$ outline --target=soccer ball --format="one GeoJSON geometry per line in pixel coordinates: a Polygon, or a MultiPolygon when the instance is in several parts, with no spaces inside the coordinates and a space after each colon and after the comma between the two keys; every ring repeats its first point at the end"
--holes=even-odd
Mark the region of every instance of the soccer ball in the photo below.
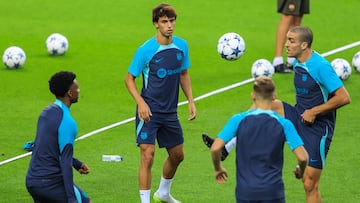
{"type": "Polygon", "coordinates": [[[253,78],[256,78],[260,76],[264,76],[271,77],[273,76],[275,71],[273,65],[268,60],[264,59],[257,59],[253,64],[251,69],[251,73],[253,78]]]}
{"type": "Polygon", "coordinates": [[[360,72],[360,51],[358,52],[353,56],[352,60],[352,64],[355,70],[355,71],[360,72]]]}
{"type": "Polygon", "coordinates": [[[217,51],[222,58],[226,60],[230,60],[230,61],[239,59],[244,53],[245,51],[245,42],[243,38],[238,34],[233,32],[231,32],[223,35],[219,38],[217,46],[217,51]]]}
{"type": "Polygon", "coordinates": [[[26,58],[25,52],[19,47],[15,46],[11,46],[4,51],[2,59],[3,59],[3,62],[7,68],[12,69],[16,69],[20,68],[24,65],[26,58]]]}
{"type": "Polygon", "coordinates": [[[350,77],[351,73],[351,67],[350,65],[345,59],[341,58],[335,58],[331,63],[332,66],[336,73],[339,77],[342,80],[346,80],[350,77]]]}
{"type": "Polygon", "coordinates": [[[58,33],[54,33],[49,36],[46,41],[46,47],[49,54],[54,55],[63,55],[68,50],[68,46],[69,46],[67,38],[63,35],[58,33]]]}

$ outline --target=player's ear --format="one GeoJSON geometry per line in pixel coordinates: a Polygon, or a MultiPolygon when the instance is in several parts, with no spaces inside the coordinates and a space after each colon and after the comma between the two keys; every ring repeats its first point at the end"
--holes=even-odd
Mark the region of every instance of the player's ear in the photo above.
{"type": "Polygon", "coordinates": [[[251,97],[254,102],[256,100],[256,96],[254,91],[251,92],[251,97]]]}
{"type": "Polygon", "coordinates": [[[71,89],[69,89],[66,93],[69,98],[72,98],[73,94],[73,93],[71,89]]]}
{"type": "Polygon", "coordinates": [[[153,22],[154,25],[157,30],[159,27],[158,22],[153,22]]]}
{"type": "Polygon", "coordinates": [[[308,43],[306,42],[302,42],[301,45],[302,50],[306,50],[304,49],[308,48],[308,43]]]}
{"type": "Polygon", "coordinates": [[[276,100],[277,98],[277,94],[275,93],[273,93],[272,98],[272,100],[276,100]]]}

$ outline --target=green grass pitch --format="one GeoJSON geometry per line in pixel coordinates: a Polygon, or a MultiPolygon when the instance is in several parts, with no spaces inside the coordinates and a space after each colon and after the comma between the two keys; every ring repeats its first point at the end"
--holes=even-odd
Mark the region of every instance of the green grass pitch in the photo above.
{"type": "MultiPolygon", "coordinates": [[[[24,68],[17,70],[9,70],[0,65],[0,162],[27,152],[22,149],[24,143],[34,139],[37,118],[42,109],[54,100],[47,87],[47,81],[54,72],[61,70],[70,70],[76,72],[81,90],[79,102],[71,107],[72,113],[79,125],[79,136],[134,116],[135,104],[125,87],[124,80],[128,66],[137,47],[156,33],[151,21],[151,9],[162,1],[155,0],[147,1],[134,0],[104,1],[84,0],[70,1],[23,0],[19,1],[2,1],[0,8],[0,48],[1,54],[7,47],[15,45],[22,47],[26,53],[27,58],[24,68]],[[47,54],[45,47],[46,37],[55,32],[63,33],[69,39],[69,50],[63,57],[52,57],[47,54]]],[[[190,72],[194,97],[250,78],[250,67],[255,60],[261,58],[272,60],[274,52],[276,28],[280,18],[276,11],[276,1],[263,0],[241,1],[215,1],[169,0],[178,13],[175,35],[185,38],[189,44],[191,64],[190,72]],[[246,51],[240,60],[231,62],[221,59],[216,52],[216,44],[219,37],[226,32],[237,32],[246,40],[246,51]]],[[[192,122],[187,121],[187,106],[179,106],[179,113],[185,136],[185,158],[176,175],[171,192],[177,198],[183,202],[234,202],[235,172],[234,153],[222,164],[229,170],[229,181],[223,185],[218,185],[215,181],[209,151],[201,142],[201,133],[206,132],[212,135],[216,135],[231,115],[247,109],[251,103],[249,96],[251,85],[245,85],[196,102],[198,114],[197,119],[192,122]]],[[[134,123],[130,122],[110,129],[76,142],[75,147],[75,156],[88,164],[92,171],[89,175],[81,175],[74,173],[75,182],[97,203],[107,202],[119,202],[130,203],[139,202],[137,179],[137,173],[139,162],[139,151],[135,144],[134,123]],[[110,163],[101,161],[102,154],[118,154],[124,157],[124,162],[110,163]]],[[[339,110],[335,133],[320,184],[323,201],[327,203],[350,202],[360,202],[359,161],[358,141],[360,137],[359,130],[360,73],[354,72],[345,84],[352,98],[351,104],[339,110]]],[[[313,48],[322,53],[360,40],[359,10],[360,0],[318,0],[311,2],[311,14],[304,17],[302,24],[311,27],[314,33],[313,48]]],[[[32,201],[25,187],[25,176],[30,156],[0,166],[0,202],[25,203],[32,201]]],[[[286,198],[289,203],[305,202],[305,197],[301,182],[293,177],[292,171],[296,161],[291,152],[286,148],[285,164],[283,174],[286,186],[286,198]]],[[[294,103],[295,99],[291,75],[278,74],[273,77],[277,85],[278,98],[294,103]]],[[[158,187],[161,172],[161,167],[166,155],[165,150],[157,150],[153,170],[152,193],[158,187]]],[[[326,57],[330,60],[341,57],[351,62],[352,56],[360,50],[359,46],[326,57]]],[[[184,95],[180,94],[180,101],[184,101],[184,95]]]]}

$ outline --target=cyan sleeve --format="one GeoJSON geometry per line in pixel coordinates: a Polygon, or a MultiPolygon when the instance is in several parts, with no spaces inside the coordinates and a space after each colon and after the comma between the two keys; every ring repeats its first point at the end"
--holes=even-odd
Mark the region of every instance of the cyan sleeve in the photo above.
{"type": "Polygon", "coordinates": [[[304,145],[303,141],[297,131],[295,127],[291,122],[290,120],[285,119],[284,118],[282,123],[284,128],[284,132],[286,140],[286,142],[292,151],[298,147],[304,145]]]}
{"type": "Polygon", "coordinates": [[[228,121],[224,127],[220,132],[217,137],[221,139],[226,143],[230,141],[232,138],[236,136],[236,133],[240,123],[243,119],[246,116],[243,114],[239,114],[232,116],[228,121]]]}
{"type": "Polygon", "coordinates": [[[136,77],[139,77],[142,72],[142,71],[145,67],[145,55],[144,55],[142,50],[140,46],[136,52],[134,57],[128,69],[128,72],[132,75],[136,77]]]}

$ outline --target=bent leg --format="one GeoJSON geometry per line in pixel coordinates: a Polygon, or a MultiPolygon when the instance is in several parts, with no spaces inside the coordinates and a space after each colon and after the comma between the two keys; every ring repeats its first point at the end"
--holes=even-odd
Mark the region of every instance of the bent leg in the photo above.
{"type": "Polygon", "coordinates": [[[322,201],[319,189],[319,183],[321,175],[322,170],[321,169],[317,169],[310,166],[307,166],[304,173],[303,180],[304,189],[306,194],[306,202],[309,203],[321,203],[322,201]]]}
{"type": "Polygon", "coordinates": [[[283,102],[280,100],[278,100],[276,99],[272,101],[271,105],[271,109],[276,112],[283,117],[285,117],[285,112],[283,102]]]}
{"type": "Polygon", "coordinates": [[[174,176],[178,167],[183,160],[184,158],[183,144],[181,144],[174,147],[170,148],[167,149],[169,157],[165,160],[165,162],[163,166],[163,177],[166,179],[172,179],[174,176]]]}

